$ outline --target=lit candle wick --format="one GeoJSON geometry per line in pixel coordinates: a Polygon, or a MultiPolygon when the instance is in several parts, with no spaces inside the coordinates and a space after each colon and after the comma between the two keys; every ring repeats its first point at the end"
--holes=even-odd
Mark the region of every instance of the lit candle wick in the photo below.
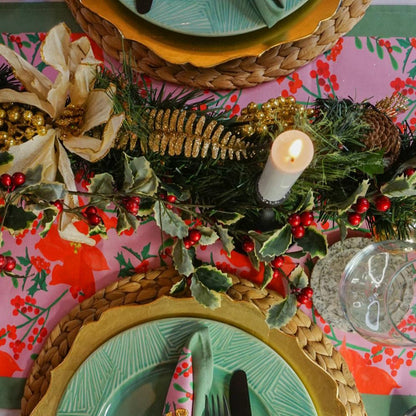
{"type": "Polygon", "coordinates": [[[293,162],[294,162],[301,152],[302,148],[302,142],[300,139],[296,139],[290,146],[288,150],[289,155],[290,157],[290,161],[293,162]]]}

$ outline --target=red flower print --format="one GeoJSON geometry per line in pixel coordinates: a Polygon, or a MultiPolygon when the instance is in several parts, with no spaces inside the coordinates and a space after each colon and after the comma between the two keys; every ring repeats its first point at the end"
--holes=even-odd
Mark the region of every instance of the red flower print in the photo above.
{"type": "Polygon", "coordinates": [[[341,36],[341,38],[339,38],[337,42],[330,51],[330,53],[326,55],[327,60],[330,61],[336,61],[337,57],[341,52],[343,48],[343,44],[344,40],[341,36]]]}
{"type": "Polygon", "coordinates": [[[3,351],[0,351],[0,377],[12,377],[15,372],[18,371],[22,371],[22,370],[17,364],[15,360],[7,353],[3,351]]]}
{"type": "Polygon", "coordinates": [[[52,270],[52,279],[50,284],[54,285],[59,284],[67,284],[75,288],[83,293],[86,298],[95,293],[95,284],[93,271],[109,270],[109,267],[105,258],[101,251],[96,247],[67,241],[60,238],[56,224],[54,224],[46,236],[36,244],[35,248],[39,249],[47,260],[56,262],[60,261],[63,264],[56,264],[52,270]]]}
{"type": "MultiPolygon", "coordinates": [[[[357,388],[361,393],[372,394],[389,395],[394,388],[401,388],[392,377],[386,371],[374,366],[357,352],[346,347],[345,337],[339,350],[346,362],[356,382],[357,388]]],[[[374,357],[382,357],[381,355],[377,355],[374,357]]],[[[372,360],[376,362],[382,359],[372,360]]]]}

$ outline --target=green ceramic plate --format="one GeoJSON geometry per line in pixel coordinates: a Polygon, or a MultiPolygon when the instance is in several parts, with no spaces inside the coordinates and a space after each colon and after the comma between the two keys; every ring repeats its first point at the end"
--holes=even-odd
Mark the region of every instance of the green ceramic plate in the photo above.
{"type": "Polygon", "coordinates": [[[213,392],[228,392],[228,385],[232,372],[238,368],[244,369],[248,376],[253,416],[312,416],[318,414],[304,385],[289,365],[273,350],[257,338],[235,327],[214,320],[191,318],[167,318],[140,325],[125,331],[107,341],[87,358],[72,377],[59,404],[57,416],[81,415],[96,416],[150,416],[161,415],[165,398],[171,377],[174,371],[180,350],[190,335],[203,325],[209,328],[214,360],[214,379],[213,392]]]}
{"type": "MultiPolygon", "coordinates": [[[[254,31],[267,27],[261,16],[253,4],[253,0],[153,0],[152,6],[149,12],[145,14],[138,14],[135,7],[135,0],[118,0],[136,14],[147,21],[165,29],[189,35],[202,36],[226,36],[237,35],[254,31]]],[[[286,17],[308,1],[309,0],[286,0],[285,9],[280,17],[280,20],[286,17]]]]}

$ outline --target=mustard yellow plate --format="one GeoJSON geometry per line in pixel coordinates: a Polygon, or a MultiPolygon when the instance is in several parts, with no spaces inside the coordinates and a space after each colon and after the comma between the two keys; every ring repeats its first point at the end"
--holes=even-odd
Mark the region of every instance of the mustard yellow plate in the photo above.
{"type": "Polygon", "coordinates": [[[331,18],[336,13],[340,0],[310,0],[302,7],[270,29],[266,28],[249,33],[234,36],[212,37],[202,37],[186,35],[161,28],[142,19],[125,7],[117,0],[79,0],[83,6],[115,26],[123,38],[137,42],[145,46],[152,51],[159,57],[172,64],[184,64],[188,63],[198,67],[212,67],[233,59],[252,56],[257,57],[278,45],[308,37],[317,29],[322,22],[331,18]]]}
{"type": "MultiPolygon", "coordinates": [[[[115,346],[120,347],[118,340],[130,338],[130,344],[135,345],[140,339],[140,332],[147,333],[150,323],[152,331],[157,327],[177,325],[179,319],[184,317],[184,328],[186,323],[196,319],[203,321],[208,325],[214,346],[220,351],[221,341],[226,342],[229,337],[215,337],[216,332],[221,332],[227,324],[232,327],[228,333],[241,331],[258,340],[253,343],[257,349],[262,342],[267,353],[263,361],[272,360],[283,361],[298,382],[307,395],[305,403],[309,400],[314,410],[311,414],[339,416],[346,416],[346,409],[337,398],[337,386],[335,380],[313,361],[305,355],[299,346],[296,338],[268,327],[261,312],[249,303],[233,301],[223,295],[221,308],[214,310],[207,309],[191,298],[178,298],[162,297],[146,305],[134,305],[111,308],[104,312],[98,321],[86,324],[79,332],[68,354],[62,363],[51,372],[51,381],[48,390],[30,416],[40,416],[62,414],[90,414],[87,408],[84,413],[65,413],[63,406],[70,401],[64,396],[69,394],[73,386],[72,380],[82,380],[82,375],[94,360],[106,351],[110,350],[115,346]]],[[[239,353],[239,348],[230,348],[229,353],[231,363],[239,353]]],[[[125,354],[117,359],[128,363],[128,353],[125,354]]],[[[255,380],[255,366],[247,373],[255,380]]],[[[232,369],[223,370],[225,379],[232,369]]],[[[81,394],[86,395],[88,389],[83,389],[81,394]]],[[[142,348],[149,348],[149,354],[152,350],[151,345],[142,348]]],[[[241,366],[244,360],[237,360],[241,366]]],[[[104,401],[104,408],[110,404],[104,401]]],[[[131,354],[137,353],[133,347],[131,354]]],[[[137,371],[139,379],[142,371],[137,371]]],[[[248,352],[241,351],[242,356],[248,352]]],[[[96,414],[102,416],[101,410],[96,414]]],[[[263,369],[265,378],[267,371],[263,369]]],[[[109,392],[105,398],[111,397],[109,392]]],[[[121,400],[119,407],[124,404],[121,400]]],[[[259,363],[259,370],[263,364],[259,363]]],[[[120,395],[116,393],[119,401],[120,395]]],[[[148,343],[152,342],[151,336],[148,343]]],[[[94,368],[99,368],[95,363],[94,368]]]]}

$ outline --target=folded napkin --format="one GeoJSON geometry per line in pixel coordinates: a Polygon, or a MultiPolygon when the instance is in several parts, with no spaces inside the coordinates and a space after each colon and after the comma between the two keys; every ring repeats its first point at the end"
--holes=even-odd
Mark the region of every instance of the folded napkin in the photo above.
{"type": "Polygon", "coordinates": [[[277,22],[290,14],[307,2],[309,0],[251,0],[252,3],[269,28],[275,25],[277,22]]]}
{"type": "Polygon", "coordinates": [[[205,406],[205,397],[209,392],[211,388],[213,376],[213,360],[208,328],[203,327],[193,334],[181,350],[177,365],[169,386],[163,413],[164,416],[202,416],[205,406]]]}

